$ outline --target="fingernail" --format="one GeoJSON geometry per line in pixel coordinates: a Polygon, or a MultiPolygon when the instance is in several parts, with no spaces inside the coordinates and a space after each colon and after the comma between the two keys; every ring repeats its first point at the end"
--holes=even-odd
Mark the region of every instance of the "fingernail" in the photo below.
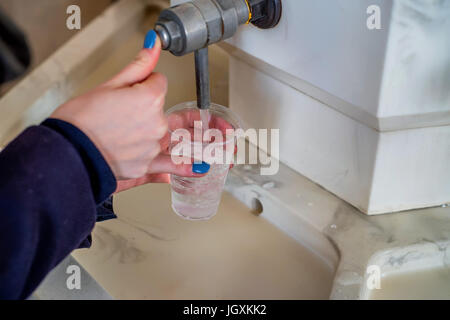
{"type": "Polygon", "coordinates": [[[208,163],[204,162],[200,163],[194,163],[192,167],[192,172],[198,174],[203,174],[207,173],[210,169],[210,165],[208,163]]]}
{"type": "Polygon", "coordinates": [[[155,31],[154,30],[150,30],[147,34],[145,38],[144,44],[144,48],[148,49],[152,49],[154,46],[156,42],[157,35],[155,31]]]}

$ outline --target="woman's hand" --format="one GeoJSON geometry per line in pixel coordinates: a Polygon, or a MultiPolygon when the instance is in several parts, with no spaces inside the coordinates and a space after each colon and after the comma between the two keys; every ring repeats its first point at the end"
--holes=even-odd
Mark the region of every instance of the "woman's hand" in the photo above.
{"type": "Polygon", "coordinates": [[[159,174],[172,173],[184,176],[200,176],[192,173],[192,165],[175,165],[167,154],[161,153],[166,147],[161,145],[160,140],[167,135],[168,124],[163,111],[164,102],[167,91],[167,79],[161,74],[153,72],[159,58],[161,49],[160,42],[157,38],[153,49],[142,49],[136,59],[115,77],[88,93],[66,103],[56,110],[51,117],[66,121],[76,126],[90,138],[100,151],[111,168],[119,184],[119,190],[121,185],[129,185],[138,186],[137,182],[168,181],[168,176],[159,174]],[[134,179],[133,182],[120,181],[134,179]]]}
{"type": "Polygon", "coordinates": [[[154,49],[143,49],[132,63],[112,79],[90,92],[66,103],[56,110],[51,117],[59,119],[72,123],[85,133],[94,143],[107,161],[118,180],[142,177],[146,174],[150,163],[158,156],[161,151],[159,141],[167,132],[167,122],[163,113],[164,102],[167,89],[167,79],[161,74],[152,72],[157,63],[160,53],[160,43],[157,39],[154,49]]]}

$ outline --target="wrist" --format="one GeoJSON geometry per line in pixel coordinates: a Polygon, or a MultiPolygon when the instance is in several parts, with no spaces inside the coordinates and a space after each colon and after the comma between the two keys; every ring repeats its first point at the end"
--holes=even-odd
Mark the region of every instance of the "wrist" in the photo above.
{"type": "Polygon", "coordinates": [[[78,152],[82,160],[89,175],[92,190],[96,203],[100,204],[107,200],[116,189],[117,187],[117,182],[113,172],[105,159],[99,150],[86,134],[70,123],[62,120],[50,118],[44,121],[41,125],[52,129],[60,134],[68,140],[78,152]]]}

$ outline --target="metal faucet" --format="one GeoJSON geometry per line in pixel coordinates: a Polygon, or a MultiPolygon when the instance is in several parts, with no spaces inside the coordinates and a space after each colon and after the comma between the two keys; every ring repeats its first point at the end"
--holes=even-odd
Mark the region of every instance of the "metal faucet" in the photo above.
{"type": "Polygon", "coordinates": [[[231,37],[235,34],[240,25],[251,23],[260,28],[265,29],[275,27],[281,18],[281,0],[194,0],[166,9],[162,11],[154,28],[161,40],[163,50],[168,50],[176,56],[181,56],[195,51],[195,64],[197,95],[197,106],[201,109],[208,109],[210,105],[210,92],[208,46],[231,37]]]}

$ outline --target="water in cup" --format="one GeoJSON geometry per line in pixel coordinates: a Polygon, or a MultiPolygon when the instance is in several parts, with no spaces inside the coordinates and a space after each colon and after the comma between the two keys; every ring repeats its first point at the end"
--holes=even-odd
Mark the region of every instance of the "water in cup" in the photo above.
{"type": "Polygon", "coordinates": [[[175,212],[184,218],[189,219],[207,219],[213,216],[217,211],[221,199],[221,195],[229,170],[229,165],[211,164],[210,172],[204,177],[200,178],[188,178],[171,175],[172,199],[172,207],[175,212]]]}
{"type": "MultiPolygon", "coordinates": [[[[195,220],[203,220],[208,219],[216,214],[219,206],[224,185],[229,171],[230,163],[211,164],[208,174],[203,177],[195,178],[189,178],[172,175],[171,176],[172,208],[178,215],[186,219],[195,220]]],[[[222,142],[202,142],[193,140],[187,142],[193,145],[201,143],[204,148],[209,144],[218,144],[220,148],[225,150],[227,145],[232,144],[234,152],[235,137],[226,137],[225,134],[226,129],[240,129],[240,119],[229,109],[212,103],[209,110],[199,110],[196,106],[195,101],[178,105],[168,110],[166,114],[169,122],[169,133],[173,133],[180,129],[184,129],[190,132],[194,132],[194,121],[201,121],[203,132],[205,128],[216,129],[223,133],[224,138],[222,142]]],[[[189,156],[193,159],[193,153],[189,156]]]]}

